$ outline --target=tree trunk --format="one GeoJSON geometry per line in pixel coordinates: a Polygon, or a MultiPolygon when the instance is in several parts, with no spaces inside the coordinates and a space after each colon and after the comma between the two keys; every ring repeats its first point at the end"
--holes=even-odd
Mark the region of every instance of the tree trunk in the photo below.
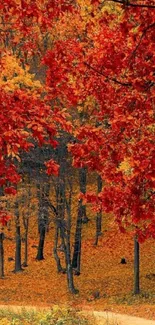
{"type": "Polygon", "coordinates": [[[28,229],[29,219],[25,220],[25,225],[24,223],[25,231],[25,239],[24,254],[24,261],[22,265],[25,267],[29,266],[28,265],[28,229]]]}
{"type": "Polygon", "coordinates": [[[39,239],[38,250],[36,258],[38,260],[43,260],[44,258],[43,251],[44,253],[44,245],[46,232],[46,228],[48,220],[48,202],[44,192],[45,186],[41,189],[38,185],[38,192],[40,189],[40,193],[38,193],[39,203],[38,221],[39,239]]]}
{"type": "Polygon", "coordinates": [[[140,270],[139,264],[140,266],[140,259],[139,248],[139,244],[136,237],[134,239],[134,294],[139,294],[140,292],[140,284],[139,280],[140,270]]]}
{"type": "Polygon", "coordinates": [[[28,237],[29,223],[29,219],[31,212],[31,203],[30,205],[31,199],[31,193],[30,176],[30,171],[29,169],[28,180],[28,197],[27,212],[23,214],[23,223],[25,231],[25,240],[24,244],[25,242],[24,251],[24,259],[23,266],[26,267],[28,266],[28,237]]]}
{"type": "Polygon", "coordinates": [[[15,259],[15,268],[14,272],[16,273],[22,271],[21,262],[21,236],[20,231],[19,214],[19,205],[18,201],[16,201],[15,206],[16,223],[16,231],[15,238],[16,242],[15,259]]]}
{"type": "Polygon", "coordinates": [[[73,271],[71,259],[70,244],[70,233],[68,230],[66,234],[66,232],[62,223],[60,229],[60,234],[64,248],[65,256],[66,265],[67,277],[67,282],[69,290],[71,293],[76,294],[79,292],[74,286],[73,275],[73,271]]]}
{"type": "MultiPolygon", "coordinates": [[[[96,236],[94,245],[96,245],[97,247],[99,236],[101,236],[102,232],[102,210],[101,210],[97,213],[96,220],[96,236]]],[[[102,190],[102,179],[100,175],[98,175],[97,180],[97,187],[98,195],[102,190]]]]}
{"type": "Polygon", "coordinates": [[[44,212],[45,228],[46,232],[50,231],[49,230],[49,213],[48,204],[50,193],[50,185],[49,178],[45,184],[44,183],[43,190],[43,203],[45,214],[44,212]]]}
{"type": "Polygon", "coordinates": [[[25,238],[24,245],[24,261],[22,265],[22,266],[27,267],[28,265],[28,237],[29,223],[29,219],[31,211],[30,210],[31,191],[30,188],[30,178],[29,176],[29,180],[28,197],[28,202],[26,214],[24,211],[23,214],[23,223],[25,231],[25,236],[24,240],[25,238]]]}
{"type": "Polygon", "coordinates": [[[36,258],[38,260],[43,260],[44,258],[43,253],[44,249],[45,235],[45,225],[43,224],[44,225],[40,225],[40,229],[39,234],[40,238],[39,236],[39,241],[38,250],[36,258]]]}
{"type": "Polygon", "coordinates": [[[21,242],[20,227],[18,224],[16,227],[16,243],[15,258],[15,273],[22,271],[21,262],[21,242]]]}
{"type": "MultiPolygon", "coordinates": [[[[84,194],[86,193],[87,176],[87,170],[84,166],[83,168],[79,169],[79,178],[80,192],[84,194]]],[[[82,205],[81,209],[82,211],[82,223],[88,223],[89,220],[87,216],[86,209],[86,205],[82,205]]]]}
{"type": "Polygon", "coordinates": [[[55,232],[54,247],[53,251],[56,262],[58,272],[63,272],[64,270],[62,266],[61,265],[61,261],[58,254],[57,248],[58,244],[59,235],[60,233],[61,245],[64,246],[62,240],[60,225],[63,220],[64,220],[65,214],[65,194],[66,186],[65,182],[66,162],[66,154],[67,154],[66,150],[66,146],[62,142],[57,148],[57,156],[58,162],[60,166],[59,172],[59,176],[57,178],[56,187],[55,185],[56,195],[56,199],[55,218],[55,232]]]}
{"type": "MultiPolygon", "coordinates": [[[[76,226],[75,237],[74,245],[74,249],[72,261],[72,267],[75,271],[75,275],[80,275],[81,257],[81,243],[82,227],[82,223],[87,223],[89,220],[86,214],[86,206],[83,206],[82,204],[82,200],[79,200],[78,211],[76,226]]],[[[79,178],[80,190],[84,195],[86,192],[86,183],[87,169],[85,168],[81,168],[79,171],[79,178]]]]}
{"type": "Polygon", "coordinates": [[[80,271],[81,257],[81,243],[82,225],[82,212],[83,214],[82,205],[82,200],[79,201],[78,212],[76,227],[75,236],[74,250],[73,254],[72,265],[73,269],[75,269],[75,273],[76,275],[80,275],[80,271]]]}
{"type": "Polygon", "coordinates": [[[3,233],[0,233],[0,278],[3,278],[4,276],[4,249],[3,245],[4,235],[3,233]]]}
{"type": "MultiPolygon", "coordinates": [[[[71,229],[71,209],[72,195],[73,191],[72,189],[72,185],[73,184],[69,183],[70,187],[69,199],[68,200],[66,199],[67,220],[66,235],[66,243],[65,247],[66,259],[67,279],[68,287],[70,292],[74,294],[78,293],[79,291],[75,288],[74,283],[73,269],[72,265],[71,256],[71,246],[70,242],[71,238],[70,239],[71,229]]],[[[65,235],[64,238],[65,240],[65,235]]]]}
{"type": "Polygon", "coordinates": [[[56,224],[55,226],[55,231],[54,246],[53,251],[54,257],[56,261],[57,269],[58,273],[62,272],[63,270],[62,266],[61,265],[60,259],[57,252],[58,241],[59,229],[56,224]]]}

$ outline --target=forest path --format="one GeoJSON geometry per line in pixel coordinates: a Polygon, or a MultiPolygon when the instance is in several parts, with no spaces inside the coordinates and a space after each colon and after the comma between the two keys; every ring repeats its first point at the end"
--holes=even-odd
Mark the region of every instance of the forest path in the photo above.
{"type": "MultiPolygon", "coordinates": [[[[104,325],[108,324],[115,325],[155,325],[155,321],[137,317],[124,314],[120,314],[109,312],[103,312],[96,311],[92,312],[94,316],[97,320],[98,321],[98,325],[104,325]]],[[[88,312],[87,313],[88,315],[88,312]]]]}
{"type": "MultiPolygon", "coordinates": [[[[124,314],[119,314],[111,312],[91,311],[81,311],[80,313],[84,314],[85,316],[90,315],[90,316],[93,315],[97,321],[97,324],[100,325],[147,325],[155,325],[155,321],[133,316],[131,316],[124,314]]],[[[9,309],[11,312],[11,310],[15,312],[21,312],[23,308],[24,309],[36,311],[43,310],[47,311],[50,310],[50,307],[32,306],[27,306],[7,305],[0,305],[0,310],[3,309],[9,309]]]]}

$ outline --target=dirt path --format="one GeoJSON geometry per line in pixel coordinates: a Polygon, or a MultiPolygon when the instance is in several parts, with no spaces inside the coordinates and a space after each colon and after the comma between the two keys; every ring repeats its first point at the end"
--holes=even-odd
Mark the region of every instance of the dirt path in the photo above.
{"type": "Polygon", "coordinates": [[[94,311],[93,314],[98,321],[99,321],[99,325],[102,325],[107,324],[103,321],[107,319],[108,319],[110,324],[110,320],[112,324],[113,325],[155,325],[155,321],[149,320],[145,320],[147,319],[137,317],[120,314],[117,314],[109,312],[100,312],[94,311]]]}
{"type": "MultiPolygon", "coordinates": [[[[118,314],[110,312],[89,311],[88,311],[82,311],[81,313],[85,315],[92,315],[97,319],[98,323],[98,325],[103,325],[110,324],[111,321],[111,325],[155,325],[155,321],[151,320],[147,320],[143,318],[136,317],[123,314],[118,314]],[[108,319],[108,323],[107,321],[108,319]]],[[[7,309],[11,310],[15,312],[19,312],[23,310],[21,309],[35,310],[33,311],[43,310],[47,311],[50,310],[50,307],[28,306],[4,305],[0,305],[0,309],[7,309]]]]}

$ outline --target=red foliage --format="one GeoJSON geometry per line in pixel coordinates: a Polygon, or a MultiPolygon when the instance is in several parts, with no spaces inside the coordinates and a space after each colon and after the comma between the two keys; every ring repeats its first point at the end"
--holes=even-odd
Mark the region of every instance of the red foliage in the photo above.
{"type": "MultiPolygon", "coordinates": [[[[125,5],[121,23],[115,23],[113,28],[100,19],[100,29],[83,42],[72,40],[58,41],[51,52],[46,57],[45,62],[49,69],[47,75],[48,84],[57,96],[66,96],[69,104],[74,105],[85,101],[88,96],[93,96],[96,102],[97,109],[92,112],[92,116],[100,125],[96,127],[85,124],[76,131],[77,143],[69,145],[69,149],[73,156],[73,163],[76,168],[86,165],[90,168],[99,172],[104,180],[104,186],[100,198],[103,210],[107,212],[113,212],[121,230],[128,228],[139,235],[141,241],[154,235],[153,225],[155,220],[154,209],[154,174],[153,170],[155,157],[153,128],[154,118],[153,108],[155,104],[154,98],[155,80],[154,70],[155,66],[155,55],[153,49],[155,45],[155,27],[154,12],[148,8],[132,6],[127,9],[125,5]],[[76,81],[72,87],[68,81],[68,73],[73,75],[76,81]],[[129,162],[127,168],[123,171],[121,166],[125,161],[129,162]],[[68,86],[72,95],[68,94],[68,86]],[[54,73],[55,79],[51,78],[54,73]]],[[[87,200],[96,204],[96,196],[86,195],[87,200]]]]}
{"type": "Polygon", "coordinates": [[[51,160],[50,160],[46,162],[45,163],[45,164],[47,168],[47,174],[50,175],[52,174],[58,176],[59,172],[59,165],[57,163],[56,164],[52,158],[51,160]]]}
{"type": "MultiPolygon", "coordinates": [[[[116,1],[121,7],[124,3],[124,12],[119,23],[114,14],[107,14],[104,20],[98,17],[99,28],[94,30],[94,13],[100,5],[99,1],[92,1],[92,5],[95,10],[90,13],[91,18],[85,26],[83,34],[79,35],[76,27],[72,35],[60,40],[55,40],[52,50],[48,51],[42,61],[48,67],[46,81],[49,92],[47,97],[50,102],[59,99],[60,106],[72,108],[79,104],[83,105],[89,96],[94,97],[95,107],[90,116],[90,123],[83,122],[75,133],[77,142],[70,145],[69,149],[73,156],[73,163],[76,168],[86,165],[91,169],[95,170],[101,175],[104,182],[104,186],[99,198],[103,209],[107,212],[113,212],[121,229],[128,228],[138,233],[140,241],[150,236],[154,237],[154,170],[155,155],[153,127],[154,119],[155,59],[154,47],[155,43],[155,28],[154,11],[146,6],[129,5],[123,1],[116,1]],[[122,169],[123,162],[128,162],[126,169],[122,169]]],[[[0,144],[2,148],[0,152],[0,168],[1,184],[4,184],[7,179],[8,160],[10,164],[12,152],[16,155],[22,150],[28,150],[33,145],[29,139],[30,135],[38,141],[40,145],[44,143],[53,143],[54,146],[58,145],[53,138],[57,131],[62,129],[72,133],[72,126],[65,111],[56,107],[52,112],[47,103],[41,101],[28,98],[22,93],[10,95],[2,91],[2,108],[0,112],[0,144]],[[25,128],[29,130],[28,134],[22,133],[25,128]],[[51,124],[49,129],[49,115],[51,124]]],[[[14,25],[25,35],[30,35],[32,31],[32,25],[28,20],[33,17],[33,24],[37,22],[42,30],[47,30],[47,26],[52,26],[55,19],[63,15],[65,11],[76,11],[76,18],[79,14],[79,24],[82,20],[80,6],[76,6],[76,1],[54,0],[46,1],[46,5],[39,6],[37,1],[22,1],[20,6],[14,1],[5,0],[3,13],[6,20],[14,13],[15,17],[14,25]]],[[[51,160],[46,163],[48,173],[58,175],[58,165],[51,160]]],[[[92,202],[97,198],[88,195],[88,199],[92,202]]],[[[14,184],[17,180],[15,174],[12,179],[14,184]]],[[[148,0],[145,5],[149,5],[148,0]]]]}
{"type": "Polygon", "coordinates": [[[6,226],[8,221],[10,220],[11,216],[8,215],[7,212],[4,211],[0,211],[0,223],[2,226],[6,226]]]}

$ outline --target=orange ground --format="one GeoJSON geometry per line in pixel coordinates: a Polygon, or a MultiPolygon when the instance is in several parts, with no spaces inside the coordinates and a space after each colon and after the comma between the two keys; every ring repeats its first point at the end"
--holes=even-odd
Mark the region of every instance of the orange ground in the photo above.
{"type": "Polygon", "coordinates": [[[14,274],[11,272],[14,267],[14,261],[8,262],[8,257],[14,257],[14,243],[5,240],[5,279],[0,279],[0,304],[32,305],[47,306],[54,304],[74,306],[80,309],[111,310],[116,312],[127,313],[148,318],[155,319],[155,308],[153,304],[155,301],[155,275],[153,275],[155,271],[155,242],[151,240],[141,246],[141,288],[142,292],[141,296],[136,298],[132,296],[133,278],[133,241],[127,235],[119,234],[115,231],[105,232],[96,249],[93,244],[93,231],[91,231],[91,240],[86,239],[90,228],[91,230],[93,221],[88,225],[84,225],[83,235],[82,258],[82,264],[81,275],[75,278],[75,283],[80,292],[77,296],[73,296],[67,292],[66,280],[66,276],[61,274],[57,274],[54,260],[52,252],[52,243],[53,229],[47,236],[45,248],[45,261],[35,261],[36,249],[31,247],[34,243],[37,245],[37,239],[29,238],[29,265],[21,274],[14,274]],[[93,294],[96,289],[100,292],[100,299],[95,300],[93,294]],[[120,260],[123,256],[128,260],[126,265],[120,264],[120,260]]]}

